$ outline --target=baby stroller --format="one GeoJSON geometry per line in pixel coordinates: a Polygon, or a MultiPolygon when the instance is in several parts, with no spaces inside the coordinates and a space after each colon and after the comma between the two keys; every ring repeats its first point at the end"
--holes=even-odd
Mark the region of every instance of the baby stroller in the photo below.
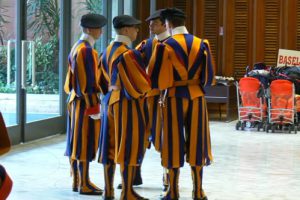
{"type": "Polygon", "coordinates": [[[288,131],[290,134],[293,130],[296,135],[297,131],[297,119],[296,115],[295,96],[295,92],[294,85],[291,81],[278,79],[271,82],[270,89],[270,95],[268,107],[268,122],[266,128],[266,133],[270,130],[274,133],[276,129],[281,129],[285,126],[288,127],[288,131]]]}
{"type": "Polygon", "coordinates": [[[237,93],[238,115],[238,121],[236,125],[236,130],[240,130],[238,129],[244,130],[246,126],[251,128],[257,127],[258,132],[262,127],[264,131],[267,114],[266,115],[267,107],[266,100],[264,94],[264,88],[261,82],[257,78],[249,77],[244,77],[240,79],[239,83],[236,83],[237,93]]]}
{"type": "MultiPolygon", "coordinates": [[[[300,66],[283,66],[285,67],[280,67],[274,68],[273,73],[273,75],[275,79],[282,79],[292,81],[290,82],[294,83],[295,93],[295,101],[297,116],[297,122],[299,122],[300,116],[300,66]]],[[[298,125],[298,129],[299,131],[299,127],[298,125]]]]}

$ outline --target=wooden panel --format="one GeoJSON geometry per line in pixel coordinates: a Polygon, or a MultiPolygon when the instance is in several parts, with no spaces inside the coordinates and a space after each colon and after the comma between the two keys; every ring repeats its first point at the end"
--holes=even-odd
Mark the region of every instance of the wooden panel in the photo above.
{"type": "Polygon", "coordinates": [[[218,16],[218,22],[217,29],[218,33],[217,46],[217,54],[215,59],[216,59],[217,70],[216,74],[219,75],[223,75],[223,67],[224,63],[222,62],[223,52],[223,48],[224,33],[225,31],[223,21],[224,16],[223,12],[224,1],[222,0],[218,0],[218,6],[217,10],[218,16]]]}
{"type": "Polygon", "coordinates": [[[264,48],[265,50],[265,55],[264,62],[268,65],[276,65],[279,46],[280,32],[280,0],[265,0],[265,34],[264,32],[265,44],[264,48]]]}
{"type": "Polygon", "coordinates": [[[173,7],[175,7],[179,9],[180,9],[187,14],[187,0],[173,0],[173,7]]]}
{"type": "Polygon", "coordinates": [[[203,29],[204,25],[203,22],[205,9],[204,8],[204,1],[193,0],[193,34],[199,37],[201,37],[203,36],[204,28],[203,29]]]}
{"type": "Polygon", "coordinates": [[[299,0],[288,0],[286,8],[287,7],[284,12],[286,13],[287,17],[283,23],[287,23],[287,28],[283,30],[285,30],[284,37],[287,39],[285,39],[287,42],[285,47],[284,48],[295,50],[296,50],[297,44],[297,21],[300,21],[296,19],[298,19],[300,19],[298,15],[298,18],[297,17],[298,11],[299,9],[299,4],[297,8],[297,2],[299,2],[299,0]]]}
{"type": "Polygon", "coordinates": [[[134,46],[140,42],[144,39],[149,37],[149,25],[145,20],[150,14],[150,0],[145,0],[141,1],[136,1],[137,3],[135,15],[136,18],[142,21],[142,25],[141,23],[140,28],[137,38],[138,39],[134,42],[134,46]]]}
{"type": "Polygon", "coordinates": [[[222,75],[222,63],[220,59],[222,51],[222,38],[219,34],[220,21],[222,20],[222,16],[220,16],[219,11],[220,11],[219,6],[220,8],[219,1],[221,0],[206,0],[202,1],[194,0],[193,3],[193,34],[198,37],[208,39],[211,47],[213,56],[216,66],[216,75],[222,75]]]}
{"type": "Polygon", "coordinates": [[[233,62],[234,48],[233,41],[234,43],[234,19],[235,13],[234,4],[234,0],[224,0],[223,7],[222,6],[223,12],[223,20],[222,25],[223,23],[224,34],[222,44],[223,48],[222,55],[222,64],[223,62],[222,69],[222,75],[225,76],[232,76],[234,72],[233,62]]]}
{"type": "Polygon", "coordinates": [[[161,9],[169,7],[173,7],[173,0],[162,0],[164,1],[160,0],[156,0],[156,7],[157,9],[161,9]]]}
{"type": "MultiPolygon", "coordinates": [[[[186,22],[187,27],[190,32],[202,38],[207,38],[210,42],[214,58],[218,66],[217,71],[217,75],[232,76],[237,72],[237,76],[240,77],[245,73],[245,66],[252,65],[257,62],[264,62],[268,65],[275,65],[277,58],[278,48],[284,48],[300,50],[300,0],[163,0],[156,0],[156,5],[157,9],[171,7],[176,7],[185,11],[188,17],[186,22]],[[223,27],[223,31],[224,35],[219,35],[219,27],[223,27]]],[[[149,0],[144,1],[137,1],[138,5],[138,12],[142,21],[149,14],[147,5],[149,0]]],[[[142,38],[148,37],[148,26],[145,22],[141,31],[142,38]]]]}
{"type": "Polygon", "coordinates": [[[191,14],[193,10],[192,5],[192,1],[188,0],[173,0],[173,7],[175,7],[182,10],[182,11],[186,13],[186,26],[190,33],[191,31],[192,33],[193,28],[192,27],[193,15],[191,14]]]}
{"type": "Polygon", "coordinates": [[[249,66],[253,66],[253,54],[254,36],[254,0],[248,0],[248,30],[249,30],[247,34],[248,34],[248,45],[247,54],[247,62],[249,66]]]}
{"type": "MultiPolygon", "coordinates": [[[[203,31],[203,36],[201,36],[201,37],[209,40],[213,56],[213,59],[214,57],[216,65],[218,62],[217,51],[218,47],[219,25],[218,19],[219,21],[218,12],[218,0],[205,0],[204,7],[204,12],[203,21],[204,27],[203,27],[205,31],[203,31]]],[[[221,70],[217,68],[217,74],[220,75],[221,70]]]]}
{"type": "Polygon", "coordinates": [[[253,16],[254,20],[253,30],[253,49],[251,50],[253,55],[253,61],[254,63],[259,62],[264,62],[264,57],[265,53],[264,49],[265,39],[264,41],[265,34],[264,36],[265,28],[265,13],[264,8],[265,10],[264,1],[260,0],[254,0],[254,14],[253,16]]]}
{"type": "Polygon", "coordinates": [[[297,11],[296,9],[297,15],[297,27],[296,25],[297,31],[297,35],[296,46],[297,50],[300,50],[300,0],[297,0],[297,11]]]}
{"type": "Polygon", "coordinates": [[[234,74],[238,77],[242,77],[245,73],[245,68],[248,64],[249,66],[248,59],[248,36],[249,29],[248,27],[249,23],[248,22],[248,5],[247,0],[236,0],[235,3],[235,12],[234,25],[235,23],[234,32],[234,70],[236,74],[234,74]]]}

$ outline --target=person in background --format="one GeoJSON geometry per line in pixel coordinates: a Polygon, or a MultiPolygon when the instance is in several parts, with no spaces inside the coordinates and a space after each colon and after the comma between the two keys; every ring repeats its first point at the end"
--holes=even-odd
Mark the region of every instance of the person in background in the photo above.
{"type": "MultiPolygon", "coordinates": [[[[158,71],[153,71],[147,70],[147,74],[149,75],[151,80],[152,86],[152,90],[147,93],[146,100],[146,105],[148,112],[148,127],[150,130],[150,137],[149,139],[153,144],[156,150],[160,152],[161,146],[160,139],[162,130],[161,123],[162,117],[161,119],[161,114],[160,110],[159,101],[161,95],[159,90],[157,81],[158,79],[158,71]]],[[[158,43],[162,43],[168,39],[170,35],[166,28],[164,19],[161,16],[162,9],[156,11],[145,20],[149,23],[150,34],[155,36],[153,38],[149,38],[142,41],[142,42],[135,48],[141,52],[146,68],[147,69],[149,64],[150,59],[153,51],[155,47],[158,43]]],[[[142,184],[141,171],[140,165],[136,170],[134,181],[134,185],[142,184]]],[[[163,178],[163,191],[166,191],[168,186],[168,176],[167,169],[164,169],[163,178]]]]}
{"type": "Polygon", "coordinates": [[[197,200],[208,200],[202,187],[203,166],[210,165],[212,161],[211,143],[207,109],[203,87],[208,86],[214,83],[214,65],[208,41],[189,34],[185,26],[185,21],[186,15],[180,10],[176,8],[167,8],[160,13],[165,20],[166,26],[172,36],[164,42],[157,45],[150,60],[148,71],[158,71],[158,88],[164,93],[161,102],[163,113],[163,130],[161,140],[161,155],[163,167],[168,168],[169,180],[169,187],[161,199],[164,200],[179,199],[179,192],[178,185],[180,168],[184,166],[185,159],[190,164],[192,173],[193,185],[192,199],[197,200]]]}
{"type": "MultiPolygon", "coordinates": [[[[7,199],[11,191],[13,184],[12,180],[3,166],[0,163],[0,200],[4,200],[7,199]]],[[[11,145],[7,130],[2,116],[2,114],[0,111],[0,155],[2,155],[6,153],[10,150],[11,145]]]]}
{"type": "Polygon", "coordinates": [[[144,66],[140,53],[136,50],[129,48],[130,44],[135,41],[139,30],[138,26],[141,22],[133,17],[128,15],[123,15],[113,18],[113,26],[117,34],[115,39],[106,49],[103,53],[100,62],[99,84],[101,89],[101,93],[105,95],[102,101],[103,111],[99,148],[99,162],[103,164],[104,168],[105,183],[104,198],[106,200],[114,199],[114,190],[113,183],[116,163],[120,164],[120,168],[122,180],[122,185],[121,200],[140,200],[147,199],[137,194],[132,187],[133,183],[133,176],[135,167],[140,165],[143,159],[145,142],[147,138],[146,134],[146,129],[145,114],[143,108],[144,103],[143,98],[147,92],[151,90],[151,84],[149,79],[144,70],[144,66]]]}
{"type": "Polygon", "coordinates": [[[65,155],[69,157],[73,179],[72,190],[81,194],[92,195],[100,195],[104,192],[91,182],[89,176],[89,163],[94,160],[98,149],[98,145],[100,130],[100,101],[98,95],[100,91],[97,81],[97,77],[98,55],[97,51],[93,48],[96,41],[102,35],[102,27],[106,25],[107,19],[102,15],[90,13],[82,16],[81,20],[82,34],[80,38],[73,46],[68,59],[68,70],[64,88],[66,93],[69,95],[68,100],[67,132],[66,147],[65,155]]]}

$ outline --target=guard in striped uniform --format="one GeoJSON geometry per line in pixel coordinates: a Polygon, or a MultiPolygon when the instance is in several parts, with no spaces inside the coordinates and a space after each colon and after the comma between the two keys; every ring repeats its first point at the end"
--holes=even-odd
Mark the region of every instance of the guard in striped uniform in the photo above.
{"type": "Polygon", "coordinates": [[[92,183],[89,178],[89,164],[95,157],[97,152],[100,130],[100,102],[98,96],[100,89],[96,79],[97,77],[98,55],[97,51],[93,48],[95,41],[99,38],[102,33],[102,27],[107,23],[107,19],[104,16],[96,14],[87,14],[82,16],[81,20],[82,34],[80,38],[72,48],[68,58],[69,64],[67,75],[64,88],[66,93],[69,95],[68,100],[67,136],[67,145],[65,155],[69,157],[70,161],[73,178],[73,182],[72,191],[79,191],[80,194],[95,195],[101,195],[103,191],[92,183]]]}
{"type": "Polygon", "coordinates": [[[122,180],[122,187],[121,200],[138,200],[145,199],[137,194],[132,187],[134,170],[136,166],[140,165],[143,159],[146,138],[145,134],[146,130],[145,114],[143,108],[143,97],[151,88],[150,80],[146,74],[140,53],[136,50],[130,48],[129,46],[136,38],[138,31],[137,25],[141,23],[139,20],[127,15],[118,16],[113,19],[113,25],[117,34],[115,39],[107,48],[103,53],[100,62],[99,84],[102,92],[105,95],[102,101],[103,111],[99,148],[99,162],[104,165],[105,183],[105,188],[104,199],[114,199],[114,194],[113,179],[115,171],[115,163],[120,164],[122,180]]]}
{"type": "MultiPolygon", "coordinates": [[[[152,71],[151,76],[152,90],[147,93],[146,103],[147,103],[148,114],[149,118],[148,125],[151,133],[150,140],[153,144],[156,150],[160,152],[160,139],[162,130],[161,123],[161,114],[159,104],[158,104],[160,96],[160,92],[158,88],[158,71],[152,71]]],[[[150,33],[156,37],[147,39],[143,41],[136,47],[141,53],[146,67],[148,67],[151,56],[156,44],[161,43],[167,40],[170,36],[170,35],[166,28],[164,19],[161,17],[161,13],[162,9],[156,11],[145,20],[150,23],[149,24],[150,33]]],[[[164,169],[163,182],[163,191],[166,191],[168,184],[168,176],[167,169],[164,169]]],[[[139,183],[139,180],[141,180],[141,172],[140,167],[137,167],[136,174],[134,179],[134,183],[139,183]]]]}
{"type": "Polygon", "coordinates": [[[193,183],[193,193],[192,195],[194,200],[203,200],[207,199],[202,188],[202,167],[211,163],[212,159],[210,135],[207,110],[203,87],[207,85],[211,85],[214,81],[214,68],[212,58],[208,41],[189,34],[185,26],[185,15],[181,10],[174,8],[170,8],[163,11],[162,12],[166,25],[172,36],[163,43],[157,45],[149,64],[149,73],[159,71],[158,76],[158,88],[165,91],[161,104],[163,115],[163,131],[161,139],[161,151],[162,165],[169,170],[169,187],[162,199],[167,200],[179,198],[178,183],[180,168],[184,165],[185,159],[190,164],[192,173],[193,183]]]}

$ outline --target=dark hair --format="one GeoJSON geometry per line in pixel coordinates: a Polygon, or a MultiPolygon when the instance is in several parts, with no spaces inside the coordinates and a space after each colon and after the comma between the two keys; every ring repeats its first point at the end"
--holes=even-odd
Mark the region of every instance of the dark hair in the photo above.
{"type": "Polygon", "coordinates": [[[174,27],[183,26],[185,25],[185,19],[181,17],[173,16],[169,16],[164,20],[167,20],[172,23],[172,24],[174,27]]]}

